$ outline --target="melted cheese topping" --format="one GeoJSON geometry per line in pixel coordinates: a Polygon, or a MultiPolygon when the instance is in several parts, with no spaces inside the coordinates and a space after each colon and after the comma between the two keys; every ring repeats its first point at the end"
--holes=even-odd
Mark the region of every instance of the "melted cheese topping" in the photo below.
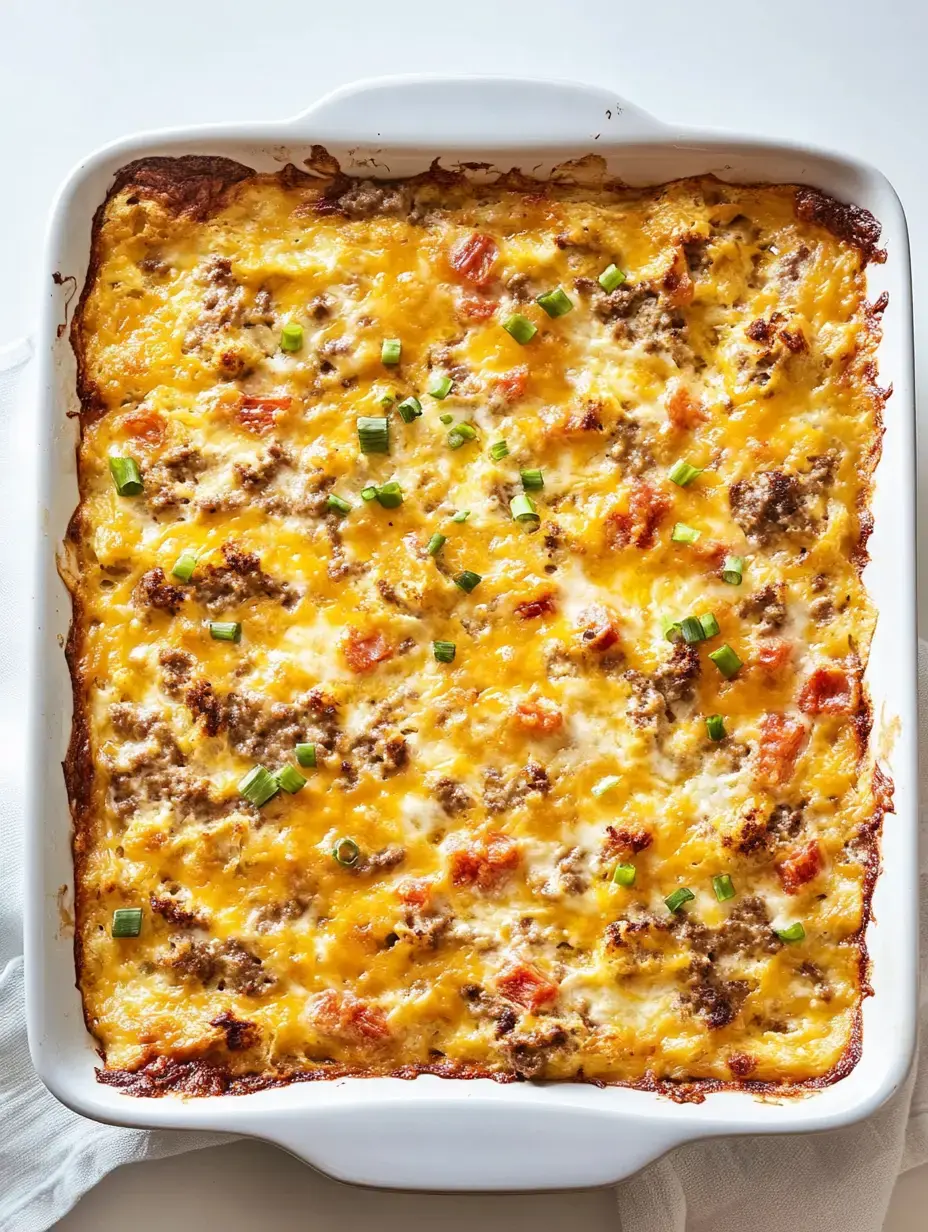
{"type": "Polygon", "coordinates": [[[793,214],[793,189],[688,181],[649,191],[549,187],[545,192],[434,182],[356,189],[254,175],[231,188],[213,215],[203,220],[130,183],[107,202],[96,237],[96,263],[76,332],[87,392],[82,427],[73,664],[92,771],[75,794],[80,980],[88,1022],[111,1069],[137,1069],[161,1058],[203,1061],[233,1075],[469,1069],[555,1078],[801,1081],[829,1074],[847,1051],[861,997],[860,939],[874,804],[859,732],[861,673],[874,620],[854,560],[878,433],[879,404],[869,385],[874,335],[859,252],[793,214]],[[236,786],[257,763],[276,774],[306,741],[318,751],[305,788],[254,808],[236,786]],[[713,612],[722,632],[690,650],[667,641],[661,621],[713,612]],[[514,521],[509,506],[523,468],[543,469],[537,524],[514,521]],[[390,454],[360,451],[357,418],[388,416],[390,454]],[[138,461],[143,494],[120,497],[108,469],[112,455],[138,461]],[[140,936],[114,939],[111,918],[116,907],[142,907],[140,936]],[[361,489],[395,479],[405,498],[397,509],[362,499],[361,489]],[[560,285],[575,306],[552,320],[534,298],[560,285]],[[707,656],[726,642],[744,663],[729,681],[707,656]],[[419,397],[424,413],[408,425],[382,399],[419,397]],[[442,414],[472,425],[477,437],[454,450],[442,414]],[[522,346],[501,325],[516,311],[538,329],[522,346]],[[211,640],[209,620],[241,621],[241,642],[211,640]],[[704,470],[684,489],[666,478],[678,457],[704,470]],[[182,550],[199,554],[190,583],[170,576],[182,550]],[[628,278],[610,295],[596,279],[614,261],[628,278]],[[741,586],[721,580],[727,554],[745,558],[741,586]],[[361,849],[354,868],[332,859],[341,836],[361,849]],[[301,350],[280,349],[284,323],[303,326],[301,350]],[[425,393],[436,373],[455,381],[443,402],[425,393]],[[399,366],[381,363],[382,340],[402,340],[399,366]],[[718,902],[711,878],[727,872],[736,896],[718,902]],[[695,896],[676,914],[664,902],[681,885],[695,896]],[[722,714],[727,738],[712,743],[704,719],[722,714]],[[671,540],[676,522],[699,529],[694,545],[671,540]],[[631,888],[612,881],[617,862],[635,865],[631,888]],[[455,642],[453,663],[435,660],[433,641],[455,642]],[[800,920],[805,940],[784,943],[776,932],[800,920]],[[453,583],[464,569],[482,576],[470,594],[453,583]],[[351,504],[346,516],[326,507],[331,493],[351,504]],[[424,549],[436,531],[448,540],[435,557],[424,549]]]}

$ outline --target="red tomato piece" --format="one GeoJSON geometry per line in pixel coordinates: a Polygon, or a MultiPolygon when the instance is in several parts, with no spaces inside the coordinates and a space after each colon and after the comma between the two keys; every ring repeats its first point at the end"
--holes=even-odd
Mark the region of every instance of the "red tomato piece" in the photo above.
{"type": "Polygon", "coordinates": [[[841,668],[829,667],[815,669],[799,693],[798,706],[804,712],[812,715],[827,714],[852,714],[857,708],[859,697],[859,689],[857,677],[841,668]]]}
{"type": "Polygon", "coordinates": [[[523,620],[534,619],[544,615],[551,614],[556,610],[555,597],[553,592],[545,592],[531,599],[516,604],[515,613],[523,620]]]}
{"type": "Polygon", "coordinates": [[[462,295],[458,302],[458,312],[465,320],[480,322],[490,319],[494,314],[498,305],[495,301],[474,296],[462,295]]]}
{"type": "Polygon", "coordinates": [[[366,634],[352,627],[348,632],[343,644],[343,651],[349,667],[354,673],[362,673],[370,671],[378,664],[392,658],[394,651],[385,637],[378,631],[366,634]]]}
{"type": "Polygon", "coordinates": [[[506,400],[512,402],[522,398],[526,391],[529,373],[528,367],[523,365],[510,370],[497,378],[497,387],[506,400]]]}
{"type": "Polygon", "coordinates": [[[550,734],[560,729],[563,724],[563,717],[559,709],[549,700],[542,698],[537,700],[518,704],[515,711],[516,721],[524,728],[531,731],[537,731],[543,734],[550,734]]]}
{"type": "Polygon", "coordinates": [[[782,714],[767,714],[762,722],[760,741],[757,758],[757,767],[760,779],[771,786],[783,786],[792,776],[796,762],[807,737],[806,728],[799,720],[782,714]]]}
{"type": "Polygon", "coordinates": [[[238,416],[243,427],[255,432],[262,433],[272,430],[276,424],[279,412],[288,409],[293,401],[290,397],[269,398],[244,396],[238,410],[238,416]]]}
{"type": "Polygon", "coordinates": [[[585,647],[599,653],[609,649],[618,641],[619,634],[617,624],[612,614],[604,606],[596,604],[586,609],[579,615],[581,641],[585,647]]]}
{"type": "Polygon", "coordinates": [[[501,975],[497,981],[497,988],[501,995],[533,1012],[556,1000],[559,987],[530,964],[520,964],[501,975]]]}
{"type": "Polygon", "coordinates": [[[451,267],[462,276],[478,286],[485,286],[491,279],[492,269],[498,255],[498,247],[493,239],[485,234],[475,233],[453,246],[449,259],[451,267]]]}
{"type": "Polygon", "coordinates": [[[699,400],[693,397],[686,387],[680,383],[676,383],[668,395],[665,404],[668,417],[674,428],[683,430],[692,428],[705,421],[707,416],[699,400]]]}
{"type": "Polygon", "coordinates": [[[777,862],[776,868],[785,892],[795,894],[801,887],[815,878],[823,868],[823,854],[817,840],[812,840],[800,849],[777,862]]]}
{"type": "Polygon", "coordinates": [[[614,547],[625,547],[631,545],[643,549],[653,546],[657,530],[670,507],[669,498],[645,481],[637,481],[630,491],[628,512],[612,512],[607,520],[607,531],[614,547]]]}
{"type": "Polygon", "coordinates": [[[484,838],[478,838],[466,847],[460,848],[452,853],[450,865],[451,879],[454,885],[472,885],[484,890],[492,888],[517,868],[520,862],[520,853],[515,841],[508,836],[499,832],[492,832],[484,838]]]}
{"type": "Polygon", "coordinates": [[[314,996],[309,1003],[309,1012],[312,1022],[321,1032],[353,1042],[382,1040],[390,1033],[384,1013],[379,1007],[373,1006],[349,993],[329,989],[314,996]]]}

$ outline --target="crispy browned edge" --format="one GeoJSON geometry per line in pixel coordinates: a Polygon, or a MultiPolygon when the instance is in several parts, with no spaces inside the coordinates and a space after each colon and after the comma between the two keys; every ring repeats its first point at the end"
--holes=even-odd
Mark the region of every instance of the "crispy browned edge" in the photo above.
{"type": "MultiPolygon", "coordinates": [[[[200,156],[142,158],[121,168],[92,221],[89,267],[69,336],[76,359],[81,431],[106,410],[86,370],[83,340],[83,312],[101,266],[103,217],[109,200],[124,188],[159,201],[179,216],[203,221],[223,208],[235,186],[257,172],[227,158],[200,156]]],[[[488,1078],[502,1084],[525,1080],[517,1073],[449,1063],[404,1066],[388,1072],[331,1064],[308,1070],[235,1074],[223,1063],[205,1059],[178,1060],[161,1054],[132,1070],[97,1068],[97,1080],[132,1096],[155,1097],[166,1095],[241,1095],[294,1083],[350,1077],[386,1076],[413,1080],[422,1073],[458,1079],[488,1078]]],[[[865,876],[861,924],[858,933],[860,997],[847,1046],[840,1060],[825,1075],[798,1081],[770,1082],[744,1079],[667,1080],[649,1074],[633,1082],[606,1083],[579,1073],[566,1080],[620,1086],[656,1093],[679,1103],[703,1102],[708,1093],[735,1089],[767,1097],[800,1096],[829,1085],[848,1075],[862,1055],[862,1001],[872,993],[865,933],[872,914],[872,899],[880,867],[880,840],[884,816],[893,811],[893,783],[874,763],[873,780],[874,811],[866,828],[865,876]]],[[[65,651],[72,681],[73,715],[70,742],[63,766],[72,817],[72,843],[75,877],[75,967],[79,992],[83,967],[82,930],[85,902],[83,868],[89,839],[93,773],[85,690],[80,668],[85,628],[80,598],[70,578],[64,578],[72,597],[72,619],[65,651]]],[[[877,247],[882,227],[869,210],[840,202],[815,188],[795,187],[795,214],[800,220],[825,229],[859,251],[862,264],[886,261],[885,251],[877,247]]],[[[858,508],[859,533],[854,558],[859,573],[868,561],[867,543],[873,524],[870,509],[874,473],[881,453],[884,406],[891,391],[878,386],[875,362],[865,368],[875,421],[872,447],[866,460],[858,508]]],[[[275,176],[284,187],[327,180],[319,211],[338,213],[337,197],[350,180],[323,147],[314,146],[305,172],[289,163],[275,176]]],[[[859,759],[866,755],[872,724],[872,705],[864,689],[854,721],[859,759]]],[[[538,195],[544,195],[548,185],[514,170],[501,175],[497,184],[538,195]]],[[[458,183],[466,179],[465,171],[448,171],[436,162],[417,182],[458,183]]],[[[68,526],[66,539],[75,550],[80,546],[84,490],[78,466],[80,502],[68,526]]],[[[887,299],[884,294],[868,311],[869,342],[876,346],[887,299]]],[[[94,1033],[82,995],[85,1023],[90,1034],[94,1033]]]]}

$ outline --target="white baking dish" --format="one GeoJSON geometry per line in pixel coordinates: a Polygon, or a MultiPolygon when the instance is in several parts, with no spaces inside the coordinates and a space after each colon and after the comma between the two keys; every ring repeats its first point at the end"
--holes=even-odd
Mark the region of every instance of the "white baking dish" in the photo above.
{"type": "Polygon", "coordinates": [[[815,1130],[844,1125],[871,1113],[904,1079],[913,1050],[916,997],[916,684],[913,351],[908,243],[903,213],[892,187],[879,172],[860,163],[802,148],[667,128],[607,91],[572,85],[504,79],[420,79],[374,81],[334,93],[297,118],[283,123],[214,127],[134,137],[96,153],[74,171],[58,197],[48,240],[37,440],[46,460],[39,511],[42,550],[38,561],[28,844],[26,943],[29,1035],[34,1063],[45,1084],[62,1101],[90,1118],[131,1126],[224,1130],[274,1141],[333,1176],[370,1185],[426,1189],[537,1189],[588,1186],[617,1181],[675,1145],[702,1136],[815,1130]],[[737,1090],[710,1094],[702,1104],[678,1105],[644,1090],[419,1078],[414,1081],[380,1078],[311,1082],[239,1097],[139,1099],[95,1083],[93,1042],[86,1032],[74,980],[72,938],[61,922],[57,891],[72,884],[69,811],[59,764],[65,752],[71,719],[70,683],[61,647],[70,619],[70,601],[56,574],[55,556],[77,498],[75,475],[75,367],[63,322],[69,287],[52,283],[56,271],[84,283],[92,217],[120,166],[143,155],[223,154],[262,171],[302,162],[315,142],[326,146],[348,171],[377,176],[419,173],[435,158],[488,162],[544,175],[557,163],[595,151],[615,175],[632,184],[658,183],[685,175],[713,172],[724,179],[806,183],[868,208],[882,221],[889,261],[870,270],[871,299],[886,289],[890,297],[879,358],[881,383],[894,385],[874,503],[875,528],[866,578],[881,614],[867,674],[875,708],[877,748],[887,748],[897,812],[888,819],[883,842],[884,867],[867,936],[875,995],[865,1002],[862,1059],[844,1080],[800,1098],[762,1100],[737,1090]]]}

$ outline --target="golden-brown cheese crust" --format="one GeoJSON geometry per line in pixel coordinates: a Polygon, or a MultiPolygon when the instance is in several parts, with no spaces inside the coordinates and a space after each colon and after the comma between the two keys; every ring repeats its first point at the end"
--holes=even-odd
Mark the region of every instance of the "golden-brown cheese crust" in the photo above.
{"type": "Polygon", "coordinates": [[[883,303],[866,305],[864,265],[883,258],[873,217],[812,190],[691,180],[647,190],[536,183],[514,173],[490,187],[441,170],[400,184],[351,181],[319,150],[310,176],[291,167],[267,177],[224,159],[152,159],[124,168],[95,220],[91,266],[73,326],[81,400],[80,504],[69,531],[65,572],[75,605],[67,652],[76,703],[66,774],[74,821],[78,976],[88,1024],[106,1061],[100,1079],[135,1094],[243,1092],[284,1082],[367,1072],[627,1083],[689,1100],[724,1086],[788,1090],[838,1079],[856,1062],[867,965],[863,939],[891,787],[872,762],[864,668],[875,615],[860,582],[883,409],[873,364],[883,303]],[[320,762],[303,791],[254,809],[235,786],[256,762],[278,771],[300,740],[316,742],[320,762]],[[358,451],[356,417],[382,414],[384,395],[419,397],[425,413],[408,425],[391,410],[388,458],[358,451]],[[714,612],[722,635],[695,649],[668,644],[660,620],[714,612]],[[538,530],[510,519],[520,468],[542,467],[538,530]],[[119,498],[107,470],[108,454],[136,457],[146,491],[119,498]],[[397,510],[360,499],[361,488],[396,477],[405,492],[397,510]],[[139,939],[111,938],[114,908],[144,907],[139,939]],[[533,299],[560,284],[575,303],[570,314],[549,320],[533,299]],[[707,658],[725,640],[745,663],[729,683],[707,658]],[[440,413],[474,424],[478,439],[452,450],[440,413]],[[242,620],[241,644],[209,640],[209,619],[242,620]],[[330,855],[340,834],[361,845],[359,866],[345,870],[330,855]],[[522,348],[500,326],[515,311],[539,329],[522,348]],[[736,589],[719,578],[725,553],[745,556],[744,583],[736,589]],[[705,470],[685,489],[665,477],[680,456],[705,470]],[[200,554],[189,585],[170,577],[175,558],[188,547],[200,554]],[[595,279],[614,260],[629,276],[610,296],[595,279]],[[285,321],[304,326],[300,352],[279,350],[285,321]],[[682,884],[697,897],[674,916],[662,900],[682,884]],[[435,372],[456,382],[445,402],[425,395],[435,372]],[[380,363],[382,338],[402,339],[400,366],[380,363]],[[710,879],[728,871],[737,895],[718,903],[710,879]],[[774,931],[800,918],[806,940],[784,944],[774,931]],[[727,739],[709,742],[704,717],[724,714],[727,739]],[[675,521],[701,529],[695,545],[670,540],[675,521]],[[484,577],[470,595],[452,584],[462,568],[484,577]],[[434,661],[434,640],[457,643],[453,665],[434,661]],[[612,883],[616,863],[636,865],[633,888],[612,883]],[[325,507],[332,491],[353,505],[344,519],[325,507]],[[435,558],[424,549],[434,531],[448,539],[435,558]],[[510,455],[495,461],[488,447],[503,438],[510,455]]]}

